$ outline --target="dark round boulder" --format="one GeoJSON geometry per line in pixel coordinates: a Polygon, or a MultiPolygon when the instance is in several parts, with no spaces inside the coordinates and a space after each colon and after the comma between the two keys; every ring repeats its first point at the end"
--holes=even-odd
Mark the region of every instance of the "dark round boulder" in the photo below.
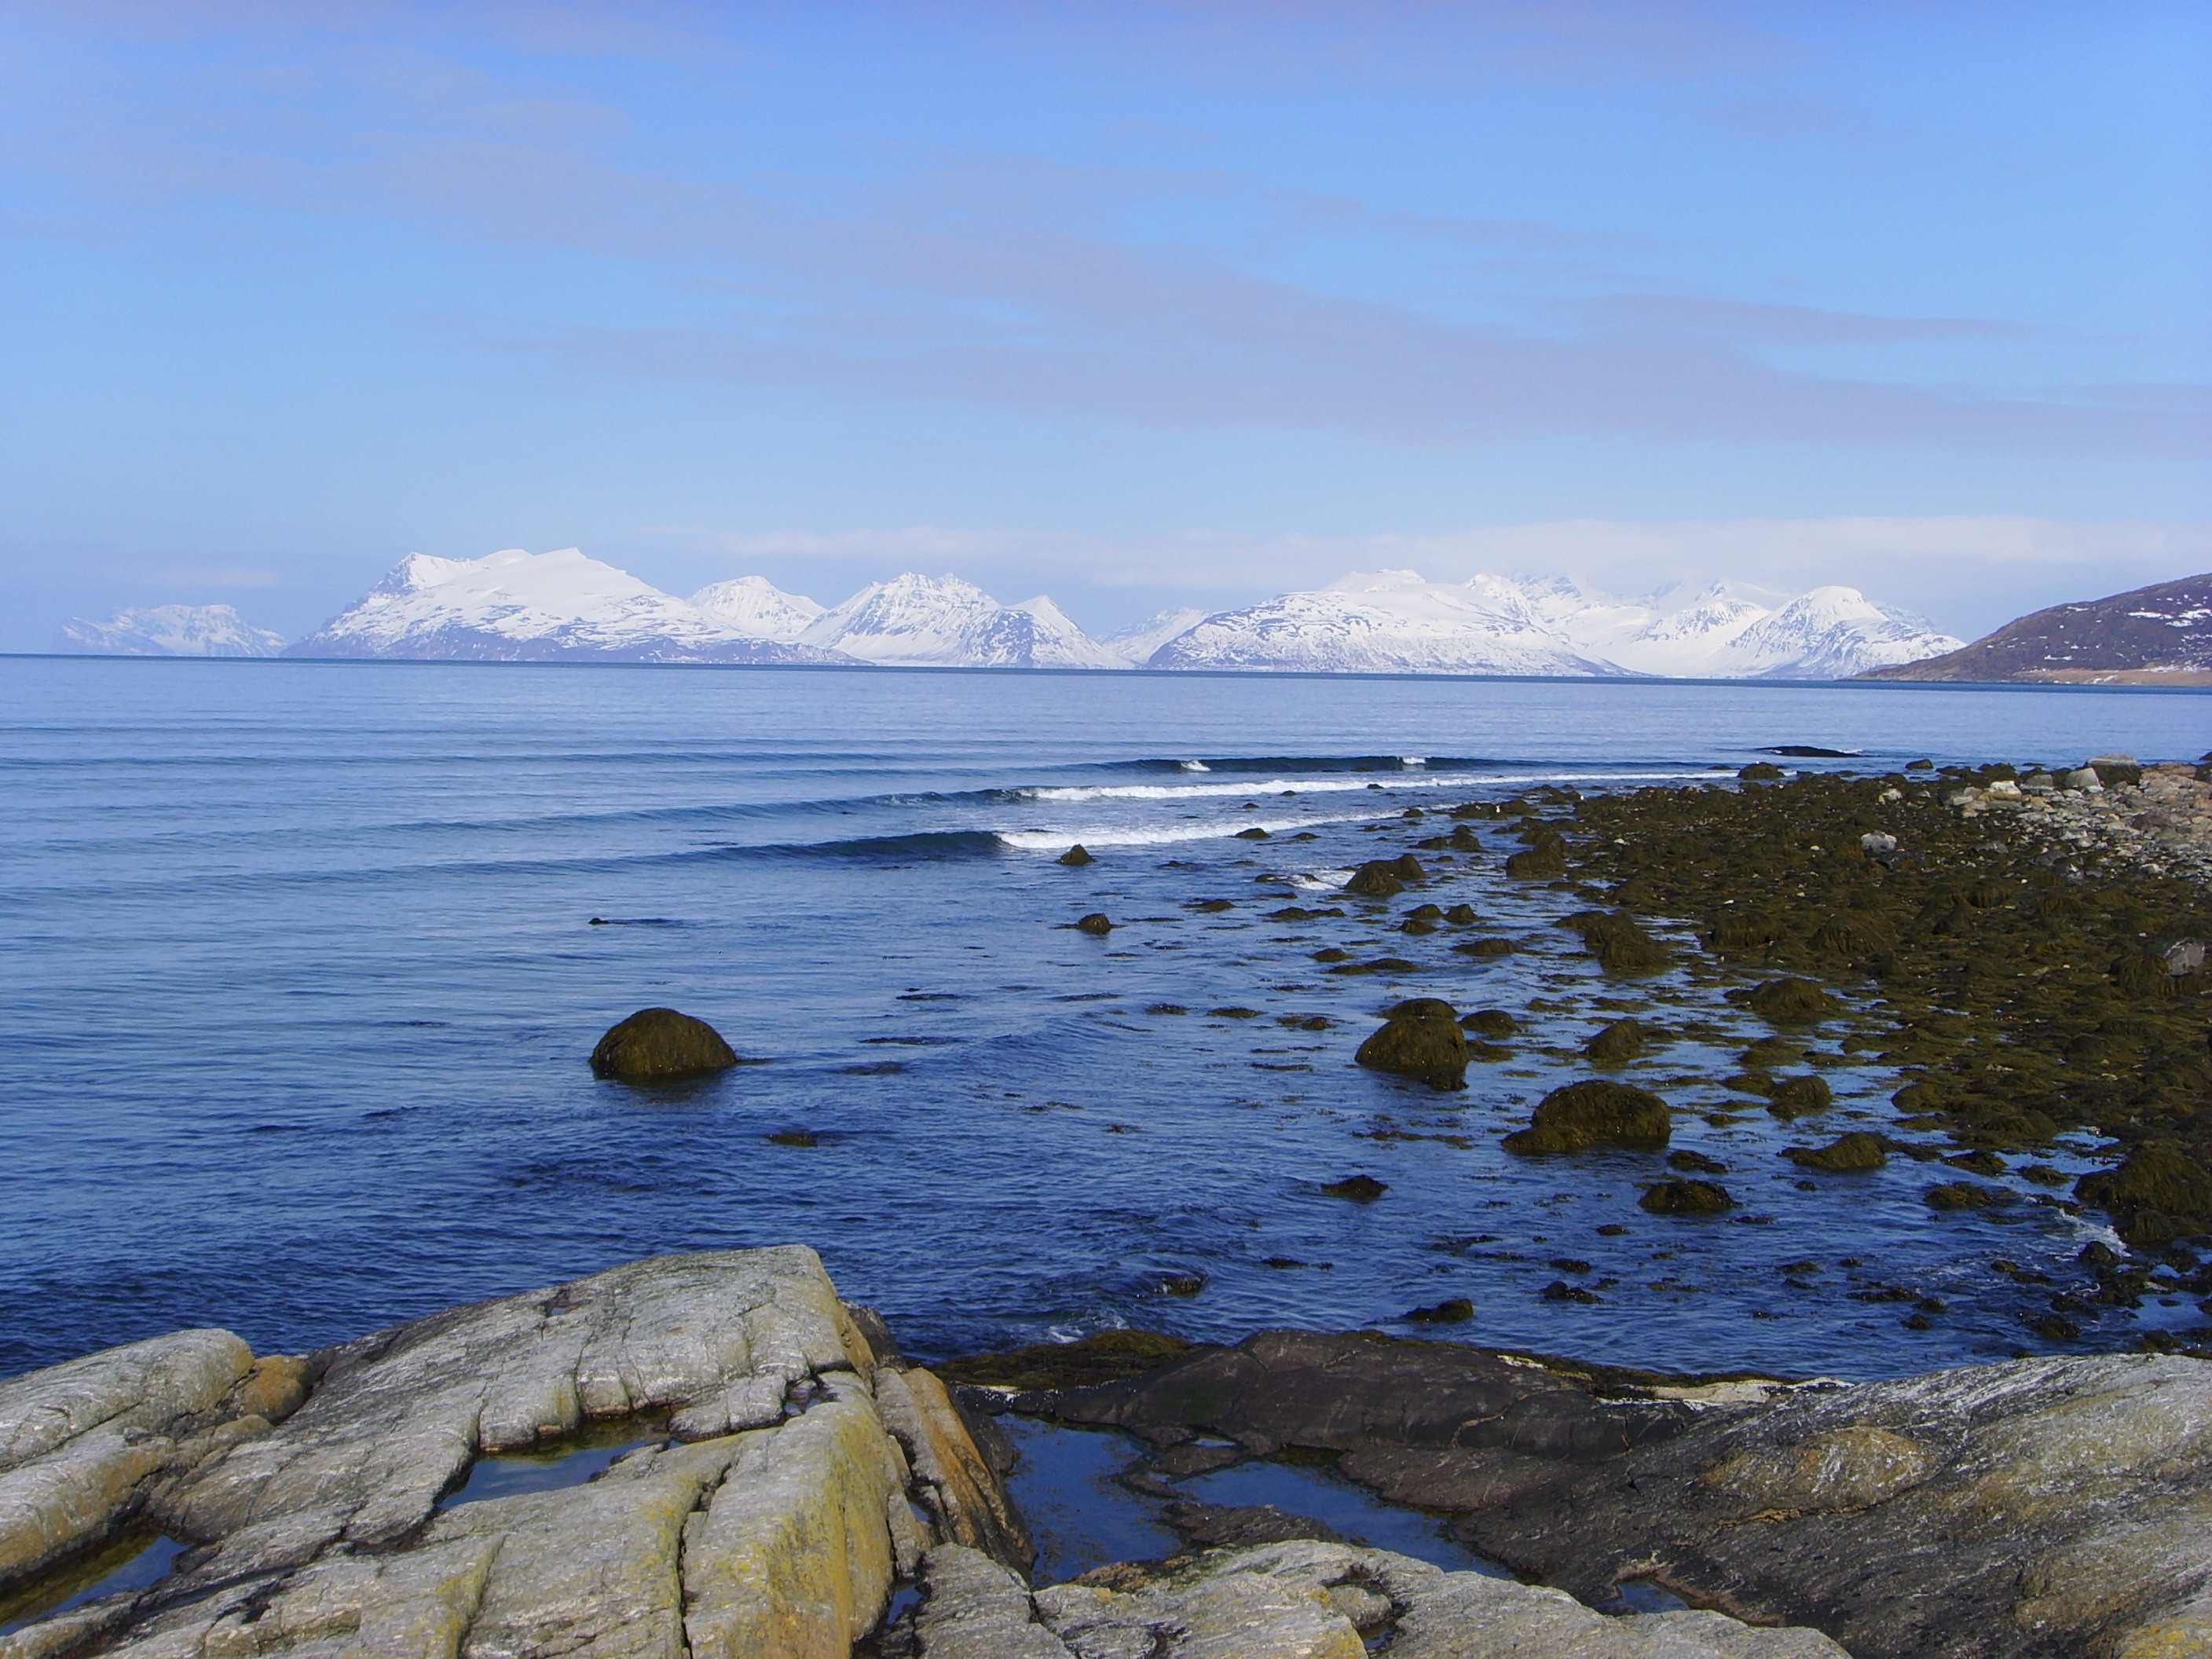
{"type": "Polygon", "coordinates": [[[1771,763],[1755,762],[1742,767],[1737,773],[1738,779],[1747,781],[1773,781],[1781,780],[1784,775],[1784,769],[1771,763]]]}
{"type": "Polygon", "coordinates": [[[1519,1028],[1517,1020],[1508,1011],[1491,1007],[1463,1016],[1461,1022],[1463,1029],[1492,1038],[1508,1036],[1516,1034],[1519,1028]]]}
{"type": "Polygon", "coordinates": [[[1387,1012],[1386,1022],[1363,1043],[1355,1056],[1356,1063],[1370,1069],[1406,1075],[1429,1077],[1463,1073],[1468,1060],[1467,1042],[1452,1005],[1437,999],[1419,998],[1401,1001],[1387,1012]]]}
{"type": "Polygon", "coordinates": [[[1105,913],[1091,913],[1082,917],[1073,925],[1076,929],[1095,936],[1104,936],[1113,931],[1115,925],[1105,913]]]}
{"type": "Polygon", "coordinates": [[[2212,1173],[2177,1141],[2150,1141],[2134,1150],[2117,1169],[2086,1174],[2075,1185],[2075,1194],[2082,1201],[2124,1216],[2144,1212],[2202,1221],[2205,1230],[2212,1231],[2212,1173]]]}
{"type": "Polygon", "coordinates": [[[1723,1187],[1714,1182],[1691,1179],[1662,1181],[1648,1188],[1638,1200],[1639,1206],[1650,1213],[1666,1215],[1717,1214],[1735,1206],[1735,1200],[1723,1187]]]}
{"type": "Polygon", "coordinates": [[[1664,1100],[1646,1090],[1601,1079],[1589,1079],[1555,1088],[1537,1105],[1529,1127],[1505,1136],[1502,1145],[1510,1152],[1526,1154],[1579,1152],[1593,1146],[1607,1146],[1638,1150],[1656,1150],[1666,1146],[1671,1136],[1671,1113],[1664,1100]]]}
{"type": "Polygon", "coordinates": [[[611,1028],[600,1039],[589,1057],[592,1069],[599,1076],[631,1082],[654,1081],[694,1076],[734,1066],[739,1058],[716,1030],[703,1021],[665,1006],[641,1010],[611,1028]]]}
{"type": "Polygon", "coordinates": [[[1392,861],[1371,860],[1359,866],[1343,890],[1346,894],[1371,897],[1389,897],[1404,891],[1404,885],[1392,861]]]}
{"type": "Polygon", "coordinates": [[[1465,1322],[1473,1320],[1474,1311],[1471,1300],[1465,1297],[1452,1297],[1431,1305],[1417,1307],[1408,1311],[1405,1317],[1410,1323],[1450,1323],[1465,1322]]]}
{"type": "Polygon", "coordinates": [[[1055,861],[1060,865],[1078,867],[1095,862],[1093,857],[1081,843],[1073,845],[1055,861]]]}

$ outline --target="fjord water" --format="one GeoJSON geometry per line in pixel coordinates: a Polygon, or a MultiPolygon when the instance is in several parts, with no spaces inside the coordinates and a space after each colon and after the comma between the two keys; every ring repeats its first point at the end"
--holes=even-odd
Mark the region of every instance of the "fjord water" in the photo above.
{"type": "MultiPolygon", "coordinates": [[[[1915,1165],[1799,1185],[1771,1119],[1706,1124],[1713,1091],[1668,1079],[1734,1069],[1727,1048],[1683,1044],[1635,1071],[1684,1109],[1677,1141],[1724,1158],[1750,1223],[1644,1217],[1632,1203],[1650,1154],[1516,1161],[1496,1141],[1566,1077],[1610,988],[1550,921],[1573,899],[1507,883],[1486,855],[1422,896],[1468,903],[1530,949],[1476,961],[1382,928],[1269,921],[1269,909],[1316,903],[1409,805],[1508,794],[1537,780],[1589,787],[1697,777],[1791,742],[1865,752],[1861,768],[1936,758],[2073,761],[2103,750],[2190,757],[2212,745],[2212,700],[2143,692],[1150,675],[19,659],[0,660],[6,1060],[0,1144],[0,1375],[188,1324],[227,1325],[264,1351],[299,1351],[460,1302],[552,1282],[653,1251],[804,1241],[924,1354],[1133,1324],[1229,1337],[1268,1324],[1400,1328],[1408,1309],[1463,1295],[1477,1316],[1445,1334],[1650,1365],[1884,1375],[2043,1344],[1990,1257],[2060,1277],[2096,1222],[2041,1206],[1962,1218],[1929,1212],[1915,1165]],[[1362,1072],[1349,1061],[1380,1007],[1416,994],[1520,1012],[1532,1027],[1514,1064],[1477,1069],[1458,1096],[1362,1072]],[[664,1091],[595,1080],[583,1058],[606,1024],[649,1004],[702,1015],[758,1065],[664,1091]],[[1417,973],[1335,978],[1309,958],[1329,942],[1416,959],[1417,973]],[[1903,1329],[1885,1285],[1947,1300],[1924,1332],[1903,1329]],[[1358,1170],[1389,1186],[1365,1206],[1319,1190],[1358,1170]],[[1124,925],[1101,939],[1065,925],[1102,908],[1124,925]],[[1561,1277],[1594,1289],[1592,1302],[1544,1297],[1561,1277]],[[1080,840],[1099,861],[1070,870],[1054,856],[1080,840]]],[[[1872,1066],[1835,1073],[1836,1120],[1884,1117],[1893,1079],[1872,1066]]]]}

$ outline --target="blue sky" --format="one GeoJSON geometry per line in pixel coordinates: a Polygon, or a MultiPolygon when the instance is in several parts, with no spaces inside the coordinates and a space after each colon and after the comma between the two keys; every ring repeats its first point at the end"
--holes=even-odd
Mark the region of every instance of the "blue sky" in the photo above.
{"type": "Polygon", "coordinates": [[[1011,600],[1048,590],[1100,632],[1168,603],[1223,605],[1365,568],[1557,570],[1628,590],[1721,574],[1790,586],[1844,580],[1972,634],[2033,605],[2212,568],[2212,3],[1802,3],[752,4],[14,3],[0,14],[0,514],[1,648],[42,648],[64,616],[131,603],[229,601],[266,625],[304,632],[412,549],[452,556],[575,544],[675,591],[753,570],[827,601],[900,568],[955,569],[1011,600]]]}

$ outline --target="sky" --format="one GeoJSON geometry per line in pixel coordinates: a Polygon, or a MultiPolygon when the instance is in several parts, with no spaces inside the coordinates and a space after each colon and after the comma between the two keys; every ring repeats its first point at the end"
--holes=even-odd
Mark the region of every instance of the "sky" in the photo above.
{"type": "Polygon", "coordinates": [[[1273,3],[422,3],[369,0],[6,0],[0,33],[0,650],[46,649],[63,619],[132,605],[223,602],[289,635],[312,629],[412,550],[452,557],[575,545],[673,592],[755,572],[829,603],[899,570],[956,571],[1010,601],[1047,591],[1096,633],[1173,605],[1221,608],[1362,569],[1560,574],[1620,592],[1726,577],[1789,590],[1841,581],[1970,637],[2037,606],[2212,569],[2212,1],[1682,0],[1273,0],[1273,3]]]}

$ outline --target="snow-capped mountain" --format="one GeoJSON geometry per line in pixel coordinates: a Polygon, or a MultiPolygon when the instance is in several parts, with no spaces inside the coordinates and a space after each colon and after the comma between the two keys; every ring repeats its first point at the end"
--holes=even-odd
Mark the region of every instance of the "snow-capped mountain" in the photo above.
{"type": "Polygon", "coordinates": [[[1790,678],[1836,678],[1954,649],[1957,643],[1915,616],[1868,600],[1855,589],[1830,586],[1793,598],[1724,582],[1691,595],[1674,589],[1634,600],[1583,590],[1562,577],[1522,579],[1483,574],[1457,584],[1428,582],[1410,571],[1352,574],[1322,590],[1286,594],[1252,607],[1212,616],[1159,646],[1146,666],[1363,672],[1790,678]]]}
{"type": "Polygon", "coordinates": [[[1680,590],[1666,590],[1645,599],[1623,601],[1588,594],[1582,608],[1560,614],[1558,625],[1586,650],[1634,672],[1672,677],[1729,678],[1842,678],[1884,665],[1911,660],[1954,648],[1950,638],[1916,615],[1869,600],[1856,589],[1831,585],[1794,597],[1731,583],[1717,583],[1684,599],[1680,590]]]}
{"type": "Polygon", "coordinates": [[[68,653],[146,656],[263,657],[277,655],[285,647],[282,635],[249,624],[228,605],[172,605],[120,610],[105,623],[73,617],[61,629],[57,649],[68,653]]]}
{"type": "Polygon", "coordinates": [[[647,662],[835,662],[827,653],[758,637],[573,548],[539,555],[513,549],[471,562],[410,554],[360,600],[286,652],[295,656],[544,660],[580,658],[647,662]]]}
{"type": "Polygon", "coordinates": [[[1290,592],[1252,606],[1211,616],[1163,644],[1146,664],[1148,667],[1333,672],[1600,675],[1623,672],[1584,654],[1540,614],[1529,594],[1504,578],[1480,577],[1467,584],[1429,583],[1411,571],[1351,574],[1322,590],[1290,592]]]}
{"type": "Polygon", "coordinates": [[[1170,608],[1102,638],[1099,643],[1135,665],[1144,665],[1160,647],[1208,617],[1208,612],[1188,606],[1170,608]]]}
{"type": "Polygon", "coordinates": [[[748,636],[785,642],[794,642],[826,609],[812,598],[784,592],[762,576],[746,576],[705,586],[690,595],[690,603],[709,617],[748,636]]]}
{"type": "Polygon", "coordinates": [[[800,637],[803,643],[875,664],[1038,667],[1127,668],[1130,662],[1085,635],[1048,597],[1003,606],[979,588],[950,575],[934,578],[910,573],[868,586],[817,617],[800,637]]]}

